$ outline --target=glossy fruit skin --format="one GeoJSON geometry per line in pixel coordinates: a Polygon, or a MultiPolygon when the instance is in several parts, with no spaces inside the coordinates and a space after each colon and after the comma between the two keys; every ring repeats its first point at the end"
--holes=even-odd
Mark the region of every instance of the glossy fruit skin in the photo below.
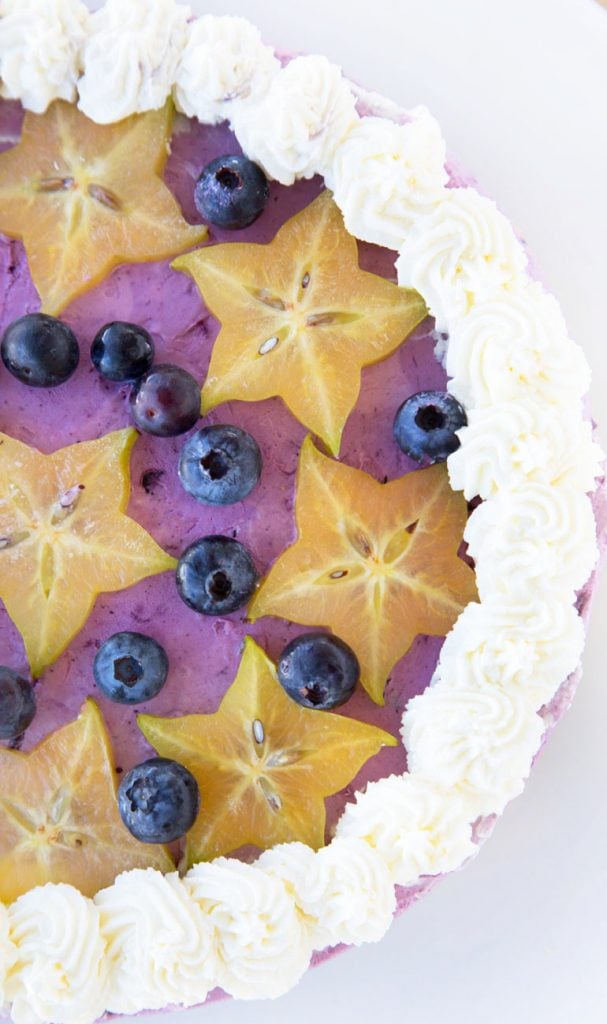
{"type": "Polygon", "coordinates": [[[93,672],[96,684],[103,693],[114,702],[130,705],[150,700],[158,694],[166,681],[169,665],[168,658],[163,647],[152,638],[139,632],[125,631],[114,634],[105,641],[97,652],[93,664],[93,672]]]}
{"type": "Polygon", "coordinates": [[[31,683],[17,672],[5,666],[0,666],[0,740],[13,739],[21,735],[31,723],[36,713],[36,703],[34,691],[31,683]]]}
{"type": "Polygon", "coordinates": [[[345,642],[335,636],[319,632],[300,635],[290,642],[282,652],[277,665],[278,678],[286,693],[301,706],[318,710],[329,710],[345,703],[352,695],[360,676],[360,667],[355,654],[345,642]]]}
{"type": "Polygon", "coordinates": [[[197,210],[210,223],[219,227],[233,229],[243,228],[254,222],[264,209],[269,196],[269,184],[261,168],[243,155],[225,155],[211,161],[202,171],[195,185],[194,199],[197,210]]]}
{"type": "Polygon", "coordinates": [[[178,471],[180,480],[185,490],[203,504],[215,506],[229,505],[245,499],[258,482],[262,467],[262,459],[260,449],[252,436],[238,427],[229,425],[214,425],[202,428],[186,441],[181,454],[178,471]]]}
{"type": "Polygon", "coordinates": [[[442,391],[421,391],[406,399],[397,411],[393,426],[394,437],[402,451],[417,461],[432,464],[444,461],[461,445],[455,432],[467,424],[466,412],[459,402],[449,393],[442,391]]]}
{"type": "Polygon", "coordinates": [[[122,821],[134,837],[144,843],[169,843],[183,836],[192,826],[197,816],[200,804],[199,788],[195,778],[184,766],[170,759],[154,757],[136,766],[126,774],[118,789],[118,806],[122,821]]]}
{"type": "Polygon", "coordinates": [[[98,372],[106,379],[116,382],[137,381],[151,368],[154,357],[154,343],[149,333],[143,328],[135,324],[121,321],[113,321],[104,325],[95,336],[91,348],[91,359],[98,372]]]}
{"type": "Polygon", "coordinates": [[[31,313],[13,321],[5,331],[0,347],[1,358],[8,371],[21,382],[31,387],[46,388],[59,386],[71,377],[78,365],[80,356],[78,343],[73,332],[66,324],[54,317],[41,313],[31,313]]]}
{"type": "Polygon", "coordinates": [[[178,591],[183,601],[193,610],[206,615],[224,615],[243,607],[250,599],[257,585],[258,575],[250,555],[245,547],[236,540],[222,536],[212,535],[197,540],[188,547],[179,560],[176,575],[178,591]]]}
{"type": "Polygon", "coordinates": [[[175,436],[186,432],[194,426],[200,415],[200,389],[194,377],[182,368],[171,364],[159,364],[153,367],[133,387],[130,398],[132,416],[136,426],[142,431],[161,437],[175,436]]]}

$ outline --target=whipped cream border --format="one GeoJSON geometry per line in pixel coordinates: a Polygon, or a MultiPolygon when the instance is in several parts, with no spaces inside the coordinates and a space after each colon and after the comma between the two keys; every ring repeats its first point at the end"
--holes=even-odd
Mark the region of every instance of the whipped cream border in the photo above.
{"type": "MultiPolygon", "coordinates": [[[[192,18],[174,44],[168,73],[157,82],[167,39],[142,30],[146,51],[140,83],[130,82],[128,110],[120,81],[98,81],[98,95],[121,97],[116,112],[104,101],[103,121],[163,104],[176,86],[181,108],[208,111],[208,124],[226,112],[246,153],[285,183],[321,172],[333,189],[351,232],[360,238],[398,247],[398,283],[421,291],[442,333],[436,356],[446,359],[450,390],[466,404],[470,425],[460,431],[461,448],[447,461],[452,485],[485,500],[470,516],[467,532],[482,580],[481,601],[467,606],[448,636],[429,687],[406,705],[401,732],[408,751],[409,772],[370,783],[345,809],[330,845],[316,852],[298,842],[266,850],[253,865],[227,858],[196,866],[183,878],[131,871],[90,901],[71,887],[49,883],[0,908],[0,1002],[11,1001],[15,1024],[91,1024],[102,1007],[116,1008],[128,994],[131,1013],[175,1002],[180,941],[190,971],[200,955],[202,976],[177,1001],[189,1006],[217,984],[238,999],[276,996],[276,964],[288,949],[284,989],[297,983],[315,950],[341,942],[377,941],[387,931],[395,906],[394,885],[414,886],[460,866],[476,853],[491,818],[521,791],[551,721],[548,705],[579,665],[585,630],[575,607],[576,594],[597,561],[596,529],[589,493],[604,470],[581,403],[590,378],[582,350],[569,339],[557,302],[528,273],[526,251],[495,204],[471,188],[450,188],[446,182],[444,145],[437,122],[422,108],[407,112],[351,84],[324,58],[300,59],[296,77],[246,21],[205,15],[208,39],[192,18]],[[136,901],[144,887],[164,893],[151,929],[124,913],[125,899],[136,901]],[[56,948],[49,929],[59,903],[71,918],[69,951],[56,948]],[[195,69],[197,45],[203,62],[211,50],[218,66],[207,97],[195,69]],[[254,55],[242,52],[257,44],[265,75],[255,90],[249,87],[254,55]],[[31,995],[33,980],[50,977],[54,978],[54,1001],[31,995]],[[562,421],[584,442],[582,453],[563,450],[562,421]],[[492,550],[502,550],[499,577],[491,567],[492,550]],[[369,131],[355,104],[373,111],[369,131]],[[137,972],[142,955],[149,967],[144,986],[137,972]],[[506,557],[513,537],[520,542],[516,558],[506,557]],[[277,119],[266,97],[281,97],[277,119]],[[575,543],[562,546],[576,521],[575,543]],[[289,88],[297,88],[297,103],[288,104],[289,88]],[[490,438],[479,428],[490,422],[490,438]],[[198,92],[186,96],[189,81],[198,92]]],[[[71,95],[84,75],[86,108],[95,109],[95,76],[86,59],[96,48],[95,32],[121,31],[102,14],[88,20],[85,41],[71,37],[55,0],[0,0],[0,95],[3,59],[24,61],[22,90],[10,94],[38,112],[59,96],[71,95]],[[27,15],[65,45],[65,81],[55,74],[46,95],[41,95],[39,70],[51,56],[42,51],[47,33],[27,34],[27,15]],[[34,102],[27,67],[37,76],[34,102]]],[[[129,40],[138,16],[149,29],[142,0],[121,0],[129,15],[129,40]]],[[[162,4],[179,21],[188,9],[171,0],[162,4]]]]}

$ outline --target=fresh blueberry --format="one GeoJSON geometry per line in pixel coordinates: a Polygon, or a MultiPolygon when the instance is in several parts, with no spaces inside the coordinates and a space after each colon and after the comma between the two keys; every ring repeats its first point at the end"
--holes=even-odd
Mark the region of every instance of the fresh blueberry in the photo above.
{"type": "Polygon", "coordinates": [[[239,427],[227,425],[215,425],[203,428],[187,440],[183,448],[178,469],[180,479],[185,490],[200,502],[209,505],[228,505],[244,499],[252,490],[258,481],[262,466],[261,452],[253,437],[239,427]]]}
{"type": "Polygon", "coordinates": [[[200,389],[194,377],[181,367],[167,364],[158,364],[145,374],[133,387],[130,398],[132,415],[136,426],[141,430],[154,435],[163,437],[174,436],[186,432],[194,426],[200,415],[200,389]]]}
{"type": "Polygon", "coordinates": [[[138,380],[151,368],[154,356],[154,346],[152,338],[144,328],[128,322],[113,321],[102,327],[96,335],[91,346],[91,358],[94,365],[101,375],[109,380],[119,382],[138,380]]]}
{"type": "Polygon", "coordinates": [[[79,347],[75,335],[65,323],[51,316],[41,313],[31,313],[13,321],[5,331],[0,347],[2,361],[10,373],[23,383],[33,387],[47,388],[62,385],[75,371],[79,361],[79,347]]]}
{"type": "Polygon", "coordinates": [[[205,615],[223,615],[235,611],[247,603],[255,590],[258,578],[254,564],[246,548],[236,540],[222,536],[207,536],[196,541],[188,547],[179,560],[177,571],[177,588],[182,599],[192,609],[205,615]]]}
{"type": "Polygon", "coordinates": [[[197,210],[208,222],[219,227],[236,229],[245,227],[253,223],[262,212],[269,196],[269,187],[267,179],[259,166],[244,156],[240,155],[226,155],[213,160],[204,168],[195,185],[194,198],[197,210]]]}
{"type": "Polygon", "coordinates": [[[33,687],[29,681],[8,667],[0,666],[0,739],[12,739],[22,734],[32,722],[36,712],[36,703],[33,687]]]}
{"type": "Polygon", "coordinates": [[[195,778],[184,766],[170,759],[154,757],[136,766],[126,774],[118,789],[118,807],[123,822],[134,837],[144,843],[169,843],[183,836],[193,825],[198,813],[200,802],[199,788],[195,778]]]}
{"type": "Polygon", "coordinates": [[[141,633],[125,631],[114,634],[104,642],[96,654],[93,665],[93,672],[96,684],[109,699],[121,704],[137,704],[151,699],[157,695],[166,681],[168,670],[168,660],[165,650],[152,638],[141,633]]]}
{"type": "Polygon", "coordinates": [[[465,411],[458,401],[449,393],[442,391],[421,391],[406,399],[397,411],[393,426],[394,436],[400,448],[408,455],[417,461],[431,464],[444,461],[461,445],[455,432],[468,423],[465,411]]]}
{"type": "Polygon", "coordinates": [[[285,647],[278,662],[278,679],[289,696],[304,707],[326,710],[342,705],[352,696],[360,675],[360,668],[356,656],[349,646],[337,637],[322,633],[309,633],[298,636],[285,647]]]}

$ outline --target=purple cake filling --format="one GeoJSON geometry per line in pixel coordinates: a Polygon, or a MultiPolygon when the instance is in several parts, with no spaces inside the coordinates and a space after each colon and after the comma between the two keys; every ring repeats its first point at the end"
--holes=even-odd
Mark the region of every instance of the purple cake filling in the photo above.
{"type": "MultiPolygon", "coordinates": [[[[85,627],[36,684],[37,715],[22,741],[22,750],[29,750],[53,730],[76,717],[86,696],[96,699],[108,724],[119,774],[154,753],[136,726],[137,712],[166,716],[213,712],[236,675],[244,637],[250,633],[275,660],[286,643],[306,628],[269,617],[251,626],[242,611],[224,618],[202,616],[187,608],[178,596],[173,573],[161,574],[119,593],[100,596],[85,627]],[[94,655],[107,636],[126,629],[149,633],[165,647],[170,663],[168,682],[155,700],[130,708],[109,701],[95,686],[92,669],[94,655]]],[[[203,383],[219,325],[205,306],[191,277],[174,271],[164,262],[121,266],[100,284],[70,305],[61,316],[75,332],[81,347],[81,362],[75,376],[58,389],[41,390],[24,387],[0,366],[0,429],[45,453],[131,425],[127,387],[104,381],[91,364],[87,351],[100,326],[115,318],[140,324],[154,336],[157,362],[176,362],[203,383]]],[[[182,489],[177,474],[178,457],[186,436],[166,440],[144,435],[137,440],[131,460],[132,494],[128,512],[169,552],[177,557],[195,538],[217,533],[235,537],[249,549],[261,576],[295,536],[293,511],[295,475],[300,447],[306,432],[278,398],[257,403],[227,402],[204,419],[204,423],[232,423],[252,433],[261,448],[264,466],[259,484],[244,501],[224,508],[204,507],[182,489]]],[[[396,446],[391,432],[394,413],[405,397],[421,389],[445,388],[446,376],[434,356],[433,322],[429,317],[391,357],[363,371],[361,395],[345,429],[340,459],[381,480],[392,480],[417,467],[396,446]]],[[[394,668],[385,690],[385,707],[376,707],[361,687],[339,713],[377,725],[398,737],[402,714],[408,700],[425,689],[433,673],[443,640],[419,635],[410,651],[394,668]]],[[[241,151],[227,126],[207,127],[181,117],[177,120],[165,177],[191,223],[201,222],[193,201],[194,184],[203,166],[216,156],[241,151]]],[[[324,186],[320,178],[286,187],[272,182],[270,199],[262,217],[246,230],[233,232],[210,228],[209,242],[239,241],[267,243],[287,219],[310,203],[324,186]]],[[[0,335],[15,318],[40,308],[21,243],[0,236],[0,335]]],[[[400,745],[384,749],[370,760],[348,788],[327,801],[329,833],[351,795],[370,780],[406,770],[406,753],[400,745]]],[[[2,606],[0,610],[0,663],[28,673],[22,640],[2,606]]],[[[359,242],[361,267],[395,281],[394,252],[359,242]]],[[[18,139],[22,111],[17,103],[0,102],[0,149],[18,139]]],[[[550,708],[549,725],[556,721],[569,702],[572,687],[564,685],[550,708]]],[[[427,889],[428,882],[399,894],[401,910],[427,889]]],[[[472,180],[453,169],[451,184],[470,184],[472,180]]],[[[605,528],[605,509],[597,507],[600,532],[605,528]]],[[[592,587],[588,583],[581,598],[585,603],[592,587]]]]}
{"type": "MultiPolygon", "coordinates": [[[[173,573],[161,574],[119,593],[100,595],[85,627],[36,684],[37,716],[24,737],[22,750],[29,750],[55,728],[76,717],[86,695],[95,697],[108,724],[118,769],[124,771],[153,753],[135,723],[138,711],[163,716],[213,712],[235,676],[245,635],[251,634],[275,660],[287,642],[306,628],[269,617],[251,626],[242,611],[224,618],[206,617],[188,609],[178,596],[173,573]],[[149,633],[165,647],[171,664],[167,684],[154,700],[131,709],[111,702],[96,688],[91,668],[96,651],[105,638],[120,629],[149,633]]],[[[87,356],[93,338],[101,326],[114,318],[139,323],[154,336],[157,362],[174,362],[189,370],[202,385],[219,325],[206,308],[193,281],[164,262],[121,266],[99,285],[74,302],[61,314],[80,340],[81,360],[76,375],[60,388],[44,390],[26,388],[1,367],[0,429],[45,453],[131,425],[127,387],[103,381],[87,356]]],[[[260,403],[227,402],[204,419],[204,423],[232,423],[252,433],[262,450],[263,470],[259,484],[246,500],[223,508],[204,507],[184,491],[176,474],[179,454],[186,438],[160,439],[145,434],[136,441],[131,460],[132,495],[128,511],[168,552],[177,556],[197,537],[218,533],[238,538],[249,550],[261,575],[295,538],[293,508],[295,475],[300,447],[306,433],[279,398],[260,403]]],[[[390,358],[363,371],[361,396],[344,432],[341,459],[381,480],[396,478],[417,467],[397,447],[392,434],[393,415],[403,399],[417,390],[445,387],[446,377],[434,357],[433,322],[428,318],[390,358]]],[[[397,736],[406,701],[425,688],[434,670],[442,639],[419,636],[408,654],[397,665],[386,687],[385,707],[377,707],[360,687],[340,713],[378,725],[397,736]]],[[[216,156],[240,150],[227,126],[212,128],[179,117],[165,176],[190,222],[201,222],[193,203],[194,183],[203,166],[216,156]]],[[[286,220],[310,203],[324,186],[316,179],[286,187],[273,183],[269,202],[258,222],[238,233],[211,228],[209,241],[269,242],[286,220]]],[[[15,318],[40,308],[22,244],[0,236],[0,291],[4,296],[0,332],[15,318]]],[[[369,780],[406,769],[406,755],[401,746],[384,749],[369,762],[347,790],[328,800],[328,828],[334,823],[353,792],[369,780]]],[[[0,611],[0,662],[28,672],[21,639],[3,607],[0,611]]],[[[395,280],[394,253],[360,242],[360,263],[365,269],[395,280]]],[[[17,137],[21,114],[18,105],[5,103],[0,106],[0,135],[17,137]]]]}

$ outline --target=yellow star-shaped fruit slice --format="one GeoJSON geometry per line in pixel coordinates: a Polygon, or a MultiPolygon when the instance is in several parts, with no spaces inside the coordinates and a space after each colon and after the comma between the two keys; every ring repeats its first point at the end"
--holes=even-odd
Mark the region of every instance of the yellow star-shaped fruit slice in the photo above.
{"type": "Polygon", "coordinates": [[[75,444],[46,455],[4,434],[0,434],[0,597],[23,639],[32,674],[36,677],[62,653],[87,620],[98,593],[121,590],[146,577],[176,567],[176,560],[164,552],[141,526],[125,514],[130,492],[129,456],[138,434],[132,428],[113,432],[97,440],[75,444]]]}
{"type": "Polygon", "coordinates": [[[328,627],[351,646],[360,661],[362,683],[375,703],[382,704],[386,681],[393,666],[408,650],[417,634],[445,636],[466,604],[477,597],[474,573],[458,555],[468,511],[464,497],[450,488],[445,464],[417,470],[384,485],[363,472],[321,455],[308,436],[302,447],[298,469],[296,507],[298,540],[279,557],[250,604],[249,617],[253,621],[269,614],[299,623],[328,627]]]}
{"type": "Polygon", "coordinates": [[[143,733],[161,756],[172,758],[185,765],[196,777],[202,798],[199,815],[187,838],[188,863],[229,853],[248,843],[265,850],[274,844],[298,840],[318,849],[325,843],[325,798],[347,786],[366,761],[385,745],[396,746],[396,739],[381,729],[337,714],[302,707],[286,695],[277,679],[275,666],[251,638],[247,638],[237,677],[214,714],[195,714],[173,719],[141,715],[138,720],[143,733]]]}
{"type": "Polygon", "coordinates": [[[20,143],[0,155],[0,232],[23,240],[31,273],[45,312],[55,315],[74,298],[97,283],[117,264],[164,259],[192,247],[207,237],[207,228],[187,224],[174,197],[161,177],[169,153],[172,118],[172,105],[109,125],[96,125],[70,103],[55,101],[43,115],[25,114],[20,143]]]}
{"type": "Polygon", "coordinates": [[[284,224],[269,245],[234,243],[213,246],[179,257],[171,265],[192,275],[208,307],[221,324],[202,394],[203,413],[228,400],[256,401],[279,395],[294,415],[337,455],[344,426],[359,396],[362,368],[386,357],[399,346],[428,313],[420,295],[359,268],[357,242],[345,229],[341,213],[327,190],[307,207],[284,224]]]}
{"type": "Polygon", "coordinates": [[[0,747],[0,900],[7,904],[37,885],[62,882],[71,884],[89,896],[111,883],[120,872],[137,867],[151,867],[167,873],[175,867],[165,847],[141,843],[133,837],[123,824],[117,808],[115,777],[110,741],[100,712],[94,701],[87,698],[77,719],[55,731],[28,754],[0,747]]]}

